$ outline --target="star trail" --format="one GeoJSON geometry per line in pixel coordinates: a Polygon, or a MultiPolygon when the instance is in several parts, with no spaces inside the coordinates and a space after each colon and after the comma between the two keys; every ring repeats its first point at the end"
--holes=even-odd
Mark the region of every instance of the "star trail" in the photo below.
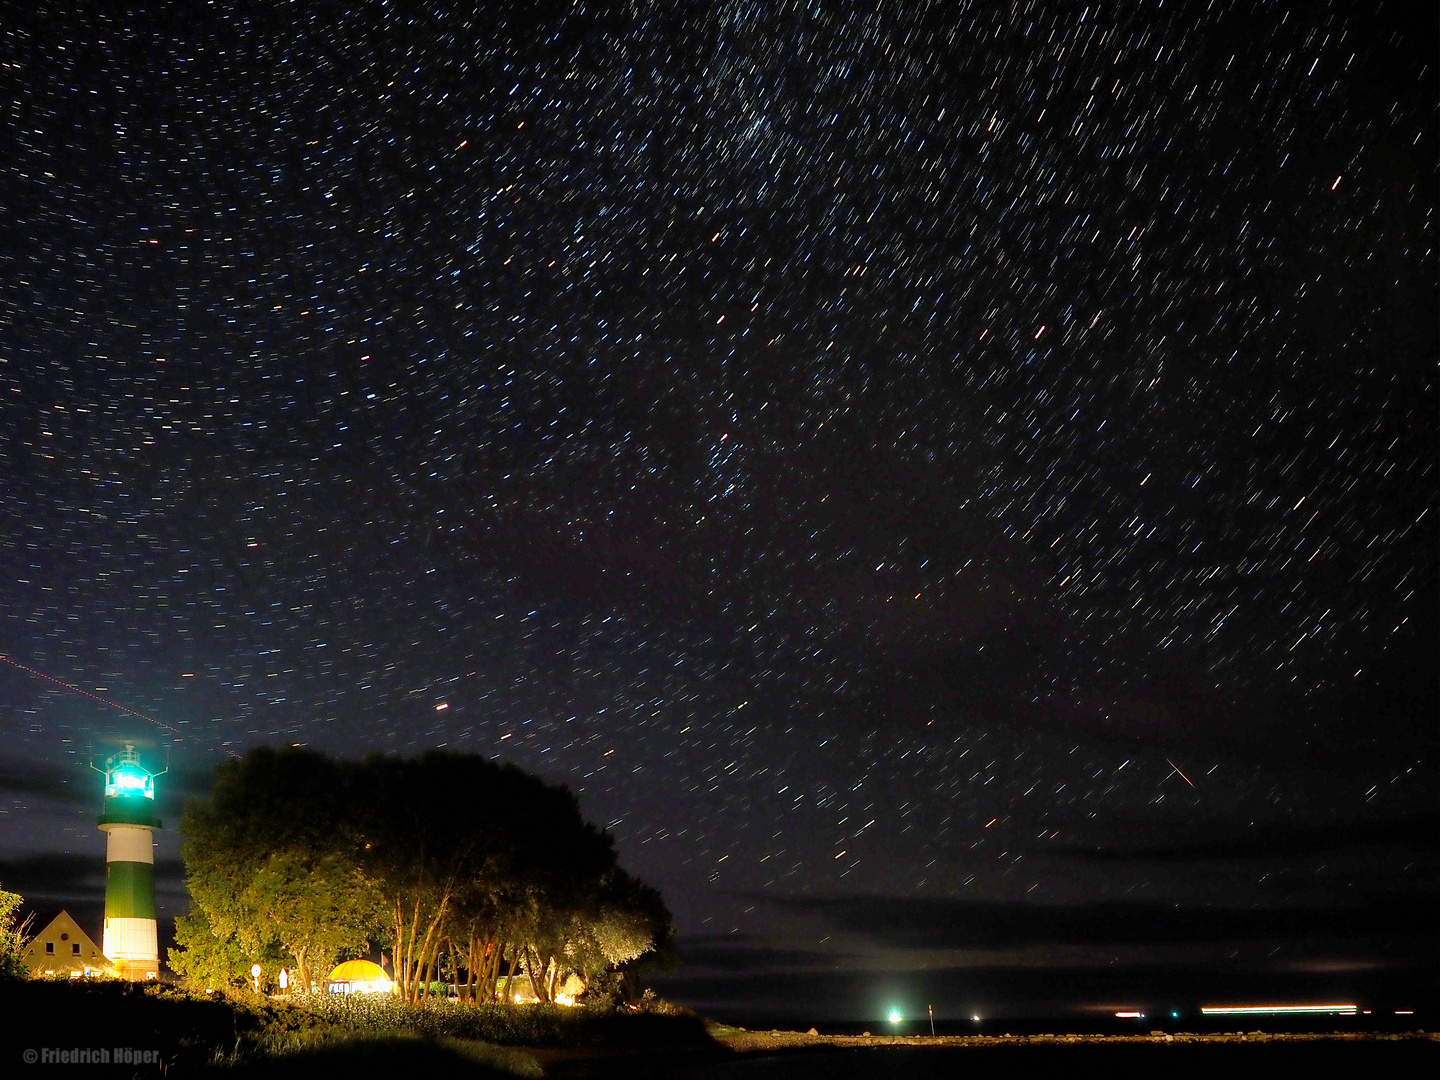
{"type": "MultiPolygon", "coordinates": [[[[1202,881],[1153,867],[1120,873],[1047,854],[1396,820],[1433,809],[1436,591],[1436,107],[1433,29],[1331,3],[636,3],[276,5],[28,5],[0,22],[5,145],[0,171],[0,653],[174,726],[172,753],[198,768],[254,744],[301,743],[348,755],[446,746],[511,760],[572,787],[636,872],[663,888],[686,935],[764,935],[767,904],[852,894],[1045,902],[1179,896],[1233,904],[1350,896],[1368,878],[1406,889],[1414,859],[1240,862],[1202,881]]],[[[87,741],[133,721],[6,668],[0,715],[7,756],[82,767],[87,741]]],[[[89,849],[92,810],[7,791],[0,840],[8,850],[89,849]]]]}

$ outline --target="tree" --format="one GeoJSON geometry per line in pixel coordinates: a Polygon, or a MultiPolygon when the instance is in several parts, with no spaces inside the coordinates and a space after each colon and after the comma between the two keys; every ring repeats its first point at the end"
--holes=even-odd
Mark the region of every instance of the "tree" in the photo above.
{"type": "Polygon", "coordinates": [[[642,916],[651,938],[650,946],[644,951],[628,960],[617,960],[615,972],[618,977],[623,998],[632,1005],[637,1003],[645,992],[644,981],[646,977],[658,973],[673,973],[679,966],[673,918],[658,891],[633,878],[628,880],[627,894],[621,905],[623,909],[642,916]]]}
{"type": "Polygon", "coordinates": [[[298,985],[309,990],[318,970],[345,951],[364,948],[376,925],[380,895],[359,867],[358,841],[347,823],[346,777],[334,762],[310,751],[261,749],[218,767],[209,802],[191,802],[181,824],[188,885],[195,908],[173,961],[194,982],[218,980],[237,954],[253,962],[277,952],[297,969],[298,985]],[[192,949],[204,954],[189,960],[185,954],[192,949]]]}
{"type": "Polygon", "coordinates": [[[175,922],[176,947],[168,951],[167,962],[193,988],[205,990],[239,989],[247,986],[250,967],[259,957],[245,951],[233,935],[223,938],[215,933],[202,908],[197,905],[189,915],[178,917],[175,922]]]}
{"type": "Polygon", "coordinates": [[[28,976],[28,969],[24,962],[23,955],[28,942],[31,916],[20,919],[18,912],[24,900],[21,895],[0,889],[0,978],[24,978],[28,976]]]}
{"type": "Polygon", "coordinates": [[[611,838],[584,821],[573,794],[510,765],[498,765],[477,756],[435,750],[413,760],[373,756],[362,762],[335,762],[311,751],[258,749],[219,767],[209,800],[189,804],[181,826],[187,881],[195,904],[172,962],[193,981],[231,979],[238,959],[279,952],[294,962],[301,986],[310,986],[320,967],[375,940],[390,947],[397,993],[414,1002],[442,976],[455,979],[467,1001],[494,1000],[499,975],[525,973],[538,999],[551,1001],[570,973],[586,981],[633,962],[669,940],[669,914],[656,893],[619,870],[611,838]]]}
{"type": "Polygon", "coordinates": [[[610,839],[584,822],[573,794],[510,765],[497,765],[478,756],[432,751],[412,760],[372,757],[354,769],[354,788],[366,792],[366,813],[360,820],[365,869],[385,895],[395,956],[395,978],[400,996],[414,1001],[431,981],[447,942],[462,936],[466,960],[481,967],[479,977],[466,973],[467,988],[482,980],[492,987],[507,953],[509,970],[543,968],[533,981],[543,1001],[552,963],[564,941],[555,928],[577,905],[578,899],[615,861],[610,839]]]}
{"type": "Polygon", "coordinates": [[[550,974],[554,985],[562,983],[569,972],[577,975],[588,992],[597,987],[608,974],[618,977],[620,990],[629,999],[639,995],[637,961],[671,947],[673,940],[671,916],[657,892],[614,866],[587,893],[583,907],[571,913],[569,923],[563,933],[563,951],[556,958],[558,969],[550,974]]]}
{"type": "Polygon", "coordinates": [[[362,864],[382,894],[394,959],[394,977],[399,995],[406,1000],[415,1001],[431,981],[445,938],[445,927],[473,864],[476,825],[462,806],[456,807],[456,784],[467,779],[448,767],[456,756],[441,754],[410,761],[373,756],[356,769],[360,787],[367,792],[366,806],[359,820],[362,864]]]}
{"type": "Polygon", "coordinates": [[[296,986],[305,992],[313,988],[317,971],[323,974],[343,952],[363,951],[382,914],[381,899],[376,886],[346,856],[336,852],[318,853],[291,848],[272,853],[256,870],[239,902],[247,917],[240,941],[260,952],[273,942],[279,944],[296,965],[296,986]]]}

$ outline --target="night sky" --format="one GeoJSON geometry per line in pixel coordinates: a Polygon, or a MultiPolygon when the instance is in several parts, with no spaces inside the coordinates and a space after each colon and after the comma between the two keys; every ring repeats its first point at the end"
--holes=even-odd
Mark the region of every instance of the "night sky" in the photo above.
{"type": "MultiPolygon", "coordinates": [[[[347,756],[445,746],[512,761],[572,788],[631,870],[664,890],[684,940],[673,996],[709,1007],[872,1017],[879,995],[931,994],[946,1015],[999,999],[1017,972],[1185,969],[1228,986],[1410,977],[1435,965],[1437,556],[1436,12],[1411,25],[1392,8],[1313,3],[633,3],[271,5],[5,4],[0,47],[0,653],[0,883],[98,913],[104,844],[87,747],[127,733],[170,751],[168,823],[225,753],[292,742],[347,756]],[[12,665],[24,665],[154,719],[125,714],[12,665]]],[[[184,910],[173,863],[163,903],[184,910]]]]}

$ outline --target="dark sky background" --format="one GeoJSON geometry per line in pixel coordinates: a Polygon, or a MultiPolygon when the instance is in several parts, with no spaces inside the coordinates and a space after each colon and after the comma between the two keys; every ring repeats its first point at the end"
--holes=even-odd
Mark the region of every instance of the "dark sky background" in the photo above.
{"type": "MultiPolygon", "coordinates": [[[[636,3],[623,4],[99,5],[6,4],[0,37],[0,883],[98,918],[104,850],[86,747],[125,733],[169,748],[168,819],[226,753],[292,741],[346,756],[446,746],[513,761],[572,788],[633,870],[665,891],[684,939],[673,996],[725,1013],[871,1018],[884,1002],[934,1000],[941,1015],[1116,1001],[1142,984],[1208,992],[1383,993],[1434,982],[1437,833],[1436,11],[1408,24],[1394,5],[1211,3],[636,3]],[[63,689],[17,663],[149,716],[154,724],[63,689]]],[[[162,863],[162,907],[184,910],[178,863],[162,863]]]]}

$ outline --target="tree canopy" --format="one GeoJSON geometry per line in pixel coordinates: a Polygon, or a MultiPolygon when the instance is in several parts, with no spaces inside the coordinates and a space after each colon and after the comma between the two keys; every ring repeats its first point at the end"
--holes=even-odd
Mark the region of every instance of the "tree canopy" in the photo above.
{"type": "Polygon", "coordinates": [[[23,956],[29,924],[28,917],[22,921],[17,913],[24,901],[20,895],[0,889],[0,978],[21,978],[26,974],[23,956]]]}
{"type": "Polygon", "coordinates": [[[572,976],[588,989],[604,978],[622,978],[637,959],[670,948],[670,915],[658,894],[619,868],[611,839],[584,821],[572,793],[512,766],[437,750],[412,760],[374,756],[361,762],[339,762],[307,749],[258,749],[218,767],[210,799],[189,804],[180,828],[193,914],[179,921],[172,965],[197,984],[240,985],[251,962],[279,955],[293,964],[298,987],[312,987],[335,960],[379,944],[390,951],[398,993],[412,1001],[439,977],[456,983],[465,1001],[494,1000],[502,975],[507,996],[522,973],[537,999],[551,1002],[572,976]]]}

